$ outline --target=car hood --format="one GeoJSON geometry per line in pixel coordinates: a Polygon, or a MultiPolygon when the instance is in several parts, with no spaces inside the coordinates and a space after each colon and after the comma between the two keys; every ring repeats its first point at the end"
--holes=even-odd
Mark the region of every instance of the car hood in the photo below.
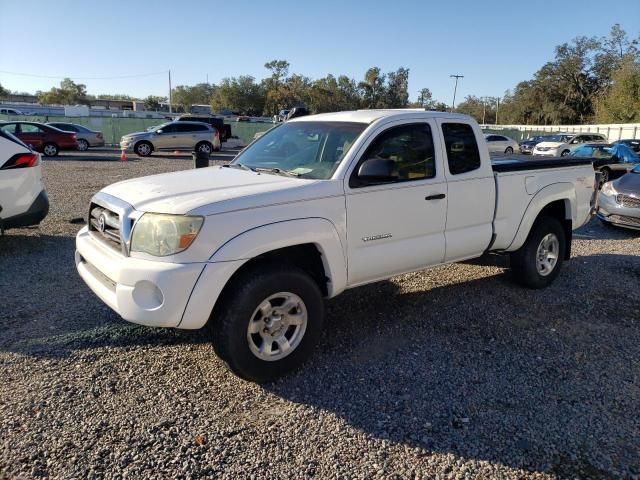
{"type": "Polygon", "coordinates": [[[615,190],[619,193],[640,197],[640,174],[636,173],[627,173],[614,182],[613,183],[615,190]]]}
{"type": "Polygon", "coordinates": [[[155,132],[142,131],[144,132],[135,132],[124,135],[122,136],[128,138],[133,137],[146,136],[150,135],[155,132]]]}
{"type": "Polygon", "coordinates": [[[173,214],[188,214],[209,215],[243,209],[324,197],[339,194],[337,182],[302,179],[216,166],[212,167],[155,175],[128,180],[116,183],[104,188],[103,192],[125,201],[139,211],[173,214]]]}
{"type": "Polygon", "coordinates": [[[536,147],[559,148],[558,147],[564,144],[562,142],[544,141],[546,142],[541,142],[536,144],[536,147]]]}

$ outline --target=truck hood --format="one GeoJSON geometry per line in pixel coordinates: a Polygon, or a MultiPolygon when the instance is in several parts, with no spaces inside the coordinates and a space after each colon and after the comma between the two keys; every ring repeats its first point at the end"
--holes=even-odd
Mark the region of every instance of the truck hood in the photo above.
{"type": "Polygon", "coordinates": [[[216,166],[212,167],[155,175],[128,180],[110,185],[101,191],[123,200],[133,206],[137,211],[173,214],[191,214],[209,215],[247,208],[254,208],[278,203],[317,198],[337,193],[325,191],[332,182],[294,178],[216,166]]]}

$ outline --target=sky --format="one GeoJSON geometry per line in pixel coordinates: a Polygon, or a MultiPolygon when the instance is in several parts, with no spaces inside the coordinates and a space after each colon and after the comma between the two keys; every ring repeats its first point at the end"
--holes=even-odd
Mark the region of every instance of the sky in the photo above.
{"type": "Polygon", "coordinates": [[[88,94],[121,93],[137,97],[168,94],[168,69],[174,86],[219,81],[223,78],[249,74],[259,80],[269,75],[263,64],[276,58],[290,61],[290,72],[314,78],[344,74],[360,81],[369,67],[378,66],[386,73],[401,67],[410,68],[409,87],[410,99],[416,99],[421,88],[429,88],[437,100],[450,103],[453,93],[453,74],[465,75],[458,84],[457,100],[470,94],[480,96],[501,96],[519,82],[527,79],[554,55],[554,47],[578,36],[605,36],[616,22],[634,39],[640,34],[640,4],[638,0],[594,1],[590,0],[538,1],[409,0],[377,1],[326,0],[311,2],[300,0],[236,0],[216,2],[201,0],[108,0],[0,0],[0,83],[7,89],[32,92],[51,89],[65,76],[87,85],[88,94]]]}

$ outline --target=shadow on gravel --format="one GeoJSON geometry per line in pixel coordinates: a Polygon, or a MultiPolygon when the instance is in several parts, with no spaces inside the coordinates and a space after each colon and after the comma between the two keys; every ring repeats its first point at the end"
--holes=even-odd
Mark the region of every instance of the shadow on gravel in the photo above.
{"type": "MultiPolygon", "coordinates": [[[[599,255],[575,258],[551,287],[533,292],[512,285],[507,275],[498,275],[438,288],[401,293],[397,283],[383,282],[348,291],[328,303],[328,315],[323,342],[303,370],[265,388],[290,401],[335,413],[349,424],[377,438],[434,452],[446,453],[574,478],[618,478],[640,473],[640,348],[640,304],[638,295],[621,295],[613,300],[609,284],[602,287],[599,273],[603,267],[611,270],[622,285],[640,285],[640,257],[623,255],[599,255]]],[[[422,274],[415,274],[418,283],[422,274]]]]}
{"type": "Polygon", "coordinates": [[[600,240],[620,240],[640,238],[640,230],[630,229],[606,224],[594,217],[587,225],[575,231],[572,238],[579,240],[591,240],[595,239],[600,240]]]}

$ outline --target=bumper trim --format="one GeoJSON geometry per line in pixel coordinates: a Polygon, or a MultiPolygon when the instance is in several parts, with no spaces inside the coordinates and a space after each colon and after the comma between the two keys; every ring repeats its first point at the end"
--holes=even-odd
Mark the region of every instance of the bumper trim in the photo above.
{"type": "Polygon", "coordinates": [[[0,223],[4,229],[17,228],[37,225],[47,216],[49,209],[49,201],[46,191],[43,189],[26,212],[14,216],[6,219],[0,219],[0,223]]]}

